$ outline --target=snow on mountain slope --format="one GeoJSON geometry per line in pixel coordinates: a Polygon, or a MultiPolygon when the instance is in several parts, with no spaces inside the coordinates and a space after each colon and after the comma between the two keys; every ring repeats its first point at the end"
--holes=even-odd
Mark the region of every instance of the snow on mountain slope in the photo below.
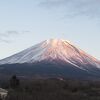
{"type": "Polygon", "coordinates": [[[89,69],[87,65],[92,66],[99,69],[100,67],[100,61],[99,61],[91,56],[85,53],[85,52],[71,44],[71,43],[65,40],[59,39],[49,39],[51,40],[46,40],[40,43],[25,50],[21,52],[10,57],[4,59],[0,61],[0,65],[5,64],[10,64],[21,63],[19,64],[25,63],[29,63],[40,62],[46,60],[53,62],[52,61],[60,60],[66,62],[64,63],[68,63],[80,69],[85,70],[89,69]]]}

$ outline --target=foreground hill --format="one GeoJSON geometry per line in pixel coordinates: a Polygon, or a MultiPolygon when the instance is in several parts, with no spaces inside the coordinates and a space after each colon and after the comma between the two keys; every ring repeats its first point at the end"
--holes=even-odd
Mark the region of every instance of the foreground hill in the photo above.
{"type": "Polygon", "coordinates": [[[100,81],[87,81],[71,80],[55,79],[38,80],[37,79],[35,80],[20,80],[20,85],[16,87],[13,88],[9,88],[8,91],[8,95],[6,99],[7,100],[100,100],[100,81]]]}

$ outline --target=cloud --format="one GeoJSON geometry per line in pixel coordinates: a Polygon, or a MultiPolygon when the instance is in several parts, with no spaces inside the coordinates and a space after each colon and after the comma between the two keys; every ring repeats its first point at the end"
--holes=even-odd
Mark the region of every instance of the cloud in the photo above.
{"type": "Polygon", "coordinates": [[[45,7],[49,9],[54,9],[55,7],[58,11],[60,9],[58,8],[63,9],[63,13],[64,12],[66,17],[70,16],[71,17],[82,16],[86,16],[94,18],[92,17],[98,17],[99,19],[100,15],[100,0],[43,0],[45,1],[41,1],[39,5],[43,7],[45,7]]]}
{"type": "Polygon", "coordinates": [[[1,42],[6,43],[11,43],[12,42],[12,38],[14,38],[18,35],[28,33],[30,33],[30,31],[20,31],[12,30],[8,30],[10,31],[2,32],[0,34],[0,44],[1,42]]]}

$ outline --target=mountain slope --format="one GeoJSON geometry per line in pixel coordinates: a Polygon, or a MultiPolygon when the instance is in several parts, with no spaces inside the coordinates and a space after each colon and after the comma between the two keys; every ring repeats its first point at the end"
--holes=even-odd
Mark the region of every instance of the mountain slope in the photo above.
{"type": "MultiPolygon", "coordinates": [[[[48,65],[52,64],[53,66],[53,68],[59,68],[56,66],[59,66],[66,69],[65,73],[68,73],[68,71],[76,72],[78,73],[79,71],[81,75],[82,72],[86,74],[87,73],[95,75],[98,75],[99,77],[100,67],[100,61],[99,61],[91,56],[85,53],[85,52],[71,44],[70,42],[60,39],[52,39],[50,40],[46,40],[40,43],[25,50],[19,53],[7,58],[0,61],[0,65],[8,65],[21,64],[19,65],[25,64],[29,64],[37,66],[38,64],[38,66],[42,65],[40,66],[46,66],[44,65],[48,66],[48,65]],[[72,71],[73,70],[75,71],[72,71]]],[[[51,70],[49,69],[48,68],[48,67],[44,69],[43,70],[47,69],[45,70],[51,70]]],[[[73,74],[72,72],[71,74],[73,74]]],[[[37,71],[38,73],[38,70],[37,71]]]]}

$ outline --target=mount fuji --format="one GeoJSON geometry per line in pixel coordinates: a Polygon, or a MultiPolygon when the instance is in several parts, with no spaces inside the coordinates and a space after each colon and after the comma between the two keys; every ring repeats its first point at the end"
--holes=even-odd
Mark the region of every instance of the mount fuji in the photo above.
{"type": "Polygon", "coordinates": [[[46,40],[40,43],[25,50],[19,53],[6,58],[0,61],[0,74],[3,75],[11,75],[16,74],[20,76],[27,76],[31,77],[35,76],[44,77],[56,77],[73,78],[85,78],[83,79],[92,78],[100,78],[100,61],[93,57],[89,55],[85,52],[82,50],[78,48],[68,41],[60,39],[49,39],[51,40],[46,40]]]}

